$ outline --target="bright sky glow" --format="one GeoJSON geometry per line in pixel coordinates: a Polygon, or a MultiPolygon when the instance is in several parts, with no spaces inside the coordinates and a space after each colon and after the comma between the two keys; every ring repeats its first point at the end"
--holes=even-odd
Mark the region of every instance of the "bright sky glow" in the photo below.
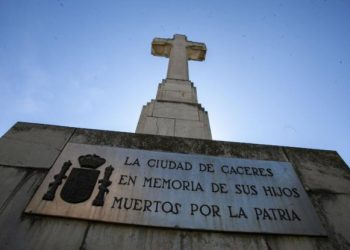
{"type": "Polygon", "coordinates": [[[175,33],[187,35],[189,40],[206,43],[208,49],[206,62],[190,62],[190,78],[197,88],[199,102],[208,110],[213,138],[219,140],[336,150],[349,165],[350,161],[350,97],[350,1],[281,1],[178,1],[37,1],[1,0],[0,5],[0,135],[4,134],[15,122],[19,121],[119,131],[134,132],[143,105],[155,97],[158,83],[165,77],[168,59],[150,55],[151,42],[154,37],[171,38],[175,33]]]}

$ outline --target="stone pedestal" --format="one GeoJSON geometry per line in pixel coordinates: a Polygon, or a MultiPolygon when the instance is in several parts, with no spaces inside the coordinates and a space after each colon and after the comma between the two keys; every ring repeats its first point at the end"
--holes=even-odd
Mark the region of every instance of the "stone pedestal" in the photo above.
{"type": "Polygon", "coordinates": [[[136,133],[151,134],[203,139],[211,139],[211,134],[208,116],[207,112],[204,109],[197,101],[197,96],[196,89],[190,81],[167,79],[160,84],[158,88],[156,100],[153,100],[143,107],[137,127],[136,133]]]}
{"type": "Polygon", "coordinates": [[[26,123],[18,123],[0,139],[0,249],[117,249],[277,249],[349,249],[350,243],[350,172],[348,167],[335,151],[308,149],[206,140],[94,130],[26,123]],[[169,229],[132,225],[114,224],[29,214],[22,213],[47,174],[68,143],[87,145],[104,146],[202,155],[288,162],[293,166],[305,189],[328,236],[324,237],[295,236],[249,233],[235,233],[191,230],[169,229]]]}

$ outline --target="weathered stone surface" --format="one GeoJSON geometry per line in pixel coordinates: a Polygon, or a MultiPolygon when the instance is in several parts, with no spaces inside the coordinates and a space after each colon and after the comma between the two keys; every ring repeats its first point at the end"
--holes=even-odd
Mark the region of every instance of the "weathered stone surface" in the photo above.
{"type": "Polygon", "coordinates": [[[148,116],[152,116],[154,107],[154,100],[150,101],[152,102],[148,102],[145,106],[144,104],[141,114],[141,115],[148,116]]]}
{"type": "Polygon", "coordinates": [[[51,126],[18,122],[14,126],[11,130],[4,135],[0,140],[0,165],[23,167],[50,168],[68,140],[74,131],[74,128],[55,126],[51,126]]]}
{"type": "Polygon", "coordinates": [[[331,193],[350,194],[350,174],[349,169],[344,162],[335,151],[316,150],[295,148],[285,148],[284,150],[288,159],[295,167],[299,173],[305,188],[314,192],[320,192],[324,191],[331,193]]]}
{"type": "Polygon", "coordinates": [[[17,187],[26,174],[26,171],[22,169],[16,168],[6,167],[0,166],[0,191],[1,189],[0,196],[0,207],[4,207],[7,200],[10,199],[12,193],[15,192],[16,187],[17,187]]]}
{"type": "Polygon", "coordinates": [[[165,79],[160,85],[159,83],[157,94],[157,100],[167,101],[174,102],[192,103],[196,103],[198,102],[197,98],[196,89],[190,81],[185,81],[169,79],[165,79]]]}
{"type": "Polygon", "coordinates": [[[181,137],[206,139],[210,141],[211,137],[210,127],[207,113],[203,110],[201,106],[197,104],[187,104],[185,103],[153,101],[144,106],[136,129],[136,133],[161,135],[181,137]]]}
{"type": "Polygon", "coordinates": [[[263,236],[253,235],[235,234],[212,232],[202,232],[183,230],[176,230],[156,228],[140,227],[133,227],[125,225],[116,226],[100,224],[96,224],[91,226],[84,243],[84,246],[88,249],[111,249],[118,245],[118,249],[147,249],[151,250],[156,249],[231,249],[251,249],[253,250],[268,249],[263,236]]]}
{"type": "Polygon", "coordinates": [[[317,249],[350,249],[350,234],[349,221],[344,219],[350,210],[350,172],[348,167],[335,151],[317,150],[287,147],[282,150],[286,153],[286,158],[292,163],[298,173],[305,188],[309,193],[313,203],[320,216],[320,218],[329,234],[329,241],[321,246],[318,241],[314,244],[317,249]]]}
{"type": "Polygon", "coordinates": [[[350,194],[335,194],[319,193],[313,196],[313,200],[315,200],[319,207],[322,218],[325,221],[324,224],[327,225],[326,229],[328,232],[330,241],[334,249],[350,249],[350,240],[349,219],[346,219],[349,217],[350,205],[350,194]]]}
{"type": "Polygon", "coordinates": [[[78,249],[81,244],[87,224],[86,222],[72,221],[54,218],[23,215],[22,212],[47,172],[30,170],[25,170],[25,175],[17,184],[16,189],[10,192],[11,196],[1,208],[0,213],[0,249],[50,249],[78,249]]]}
{"type": "Polygon", "coordinates": [[[153,116],[158,117],[189,120],[199,120],[198,108],[197,105],[192,105],[183,103],[165,102],[156,102],[154,105],[153,116]]]}
{"type": "Polygon", "coordinates": [[[240,143],[217,141],[193,139],[151,135],[145,134],[137,134],[87,129],[77,129],[69,142],[86,144],[99,145],[119,146],[121,147],[162,151],[171,152],[202,154],[216,156],[225,156],[251,159],[266,160],[287,161],[282,148],[274,146],[240,143]]]}
{"type": "Polygon", "coordinates": [[[211,139],[210,128],[208,128],[209,124],[207,124],[202,121],[198,121],[184,120],[178,119],[176,120],[175,129],[175,136],[179,136],[186,137],[183,135],[188,135],[188,137],[193,138],[201,138],[209,140],[211,139]]]}
{"type": "Polygon", "coordinates": [[[89,249],[112,249],[116,247],[120,249],[181,249],[181,232],[174,230],[166,230],[154,228],[125,226],[123,225],[114,226],[106,224],[95,224],[90,228],[85,241],[85,246],[89,249]]]}
{"type": "MultiPolygon", "coordinates": [[[[156,117],[146,116],[141,119],[140,119],[137,127],[137,131],[141,131],[146,134],[157,134],[158,130],[157,123],[158,118],[156,117]]],[[[168,134],[171,135],[172,131],[168,134]]],[[[169,130],[168,128],[167,130],[169,130]]]]}
{"type": "MultiPolygon", "coordinates": [[[[97,145],[104,145],[172,152],[201,154],[263,160],[290,161],[299,175],[328,234],[328,237],[316,237],[248,234],[195,231],[134,226],[106,224],[23,214],[24,209],[28,202],[46,174],[46,169],[25,168],[19,168],[12,166],[0,167],[0,206],[0,249],[174,249],[302,249],[350,249],[350,222],[348,214],[350,210],[349,169],[336,152],[332,151],[302,149],[263,145],[215,141],[184,138],[83,129],[76,129],[69,142],[97,145]]],[[[43,125],[30,124],[28,131],[39,131],[43,125]]],[[[49,131],[56,126],[46,126],[49,131]]],[[[60,128],[64,131],[72,128],[60,128]]],[[[8,146],[4,143],[2,148],[8,146]]]]}
{"type": "Polygon", "coordinates": [[[266,241],[267,246],[268,244],[268,249],[274,249],[293,250],[298,249],[302,250],[307,249],[315,249],[322,250],[335,249],[326,237],[320,238],[304,237],[286,236],[280,235],[282,236],[267,236],[265,237],[266,241]]]}
{"type": "Polygon", "coordinates": [[[162,135],[167,135],[172,136],[174,135],[175,127],[175,119],[161,118],[157,118],[157,122],[156,124],[157,130],[158,128],[157,134],[162,135]]]}
{"type": "Polygon", "coordinates": [[[265,250],[269,249],[264,239],[264,236],[255,235],[233,234],[216,233],[200,232],[194,232],[184,237],[184,247],[188,246],[192,249],[234,249],[265,250]]]}

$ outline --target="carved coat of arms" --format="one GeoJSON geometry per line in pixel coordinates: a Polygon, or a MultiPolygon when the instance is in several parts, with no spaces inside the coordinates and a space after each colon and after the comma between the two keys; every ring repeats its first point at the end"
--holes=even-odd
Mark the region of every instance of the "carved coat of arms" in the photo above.
{"type": "Polygon", "coordinates": [[[54,200],[57,189],[63,182],[65,180],[64,184],[60,193],[61,198],[68,203],[80,203],[86,201],[91,197],[97,182],[99,183],[99,191],[92,203],[93,206],[103,206],[105,195],[109,192],[108,188],[111,184],[110,177],[114,169],[111,165],[105,168],[103,179],[98,180],[99,176],[101,171],[96,169],[106,163],[105,159],[95,154],[89,154],[78,157],[80,168],[73,168],[67,178],[66,174],[72,164],[71,161],[64,162],[60,172],[54,176],[54,180],[49,185],[48,191],[44,195],[42,199],[45,200],[50,201],[54,200]]]}

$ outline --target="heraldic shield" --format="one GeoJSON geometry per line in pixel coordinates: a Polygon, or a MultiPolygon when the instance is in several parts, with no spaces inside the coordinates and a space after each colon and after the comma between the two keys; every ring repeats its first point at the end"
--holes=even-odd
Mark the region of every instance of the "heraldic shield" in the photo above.
{"type": "Polygon", "coordinates": [[[81,168],[73,168],[70,173],[64,185],[60,194],[62,199],[67,202],[72,203],[79,203],[88,200],[91,196],[98,179],[100,172],[97,168],[105,163],[106,160],[96,155],[85,155],[78,158],[81,168]]]}
{"type": "Polygon", "coordinates": [[[60,194],[62,199],[67,202],[72,203],[78,203],[83,202],[89,199],[93,191],[99,175],[100,171],[96,170],[85,169],[73,168],[67,180],[64,185],[60,194]]]}
{"type": "MultiPolygon", "coordinates": [[[[96,169],[105,163],[105,159],[95,154],[81,155],[78,159],[81,168],[73,168],[67,178],[66,174],[72,165],[71,161],[66,161],[58,174],[54,175],[54,182],[49,183],[49,187],[42,199],[48,201],[53,201],[58,188],[63,182],[65,178],[66,180],[60,194],[62,199],[69,203],[80,203],[88,200],[91,196],[100,174],[100,171],[96,169]]],[[[111,165],[106,167],[104,173],[103,178],[98,181],[99,185],[98,189],[99,189],[98,193],[92,203],[93,206],[103,206],[106,193],[110,192],[108,188],[113,182],[109,180],[114,169],[111,165]]]]}

